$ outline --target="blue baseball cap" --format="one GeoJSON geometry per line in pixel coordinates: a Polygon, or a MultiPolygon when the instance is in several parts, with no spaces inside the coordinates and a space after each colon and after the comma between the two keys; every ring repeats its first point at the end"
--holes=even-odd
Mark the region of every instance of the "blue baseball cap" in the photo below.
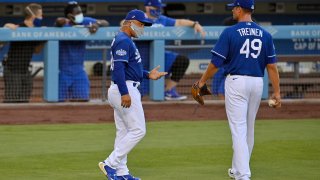
{"type": "Polygon", "coordinates": [[[254,4],[254,0],[235,0],[234,3],[228,4],[227,3],[227,7],[231,9],[237,6],[239,6],[245,9],[254,10],[255,8],[254,4]]]}
{"type": "Polygon", "coordinates": [[[127,15],[125,19],[126,20],[136,20],[141,22],[144,23],[145,26],[151,26],[152,24],[152,20],[148,18],[146,14],[143,11],[135,9],[133,10],[131,10],[127,15]]]}
{"type": "Polygon", "coordinates": [[[158,7],[162,8],[160,7],[164,7],[167,5],[163,4],[162,4],[161,0],[145,0],[145,1],[144,5],[147,6],[152,6],[160,8],[158,7]]]}

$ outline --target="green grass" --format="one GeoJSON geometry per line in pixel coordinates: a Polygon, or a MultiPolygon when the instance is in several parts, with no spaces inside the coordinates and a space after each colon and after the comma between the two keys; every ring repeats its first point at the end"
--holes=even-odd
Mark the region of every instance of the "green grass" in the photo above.
{"type": "MultiPolygon", "coordinates": [[[[97,166],[98,162],[106,158],[112,150],[115,132],[113,124],[66,124],[61,125],[30,125],[0,126],[0,180],[86,180],[105,179],[97,166]]],[[[131,171],[145,180],[191,180],[195,179],[214,180],[228,180],[226,170],[230,167],[232,154],[231,143],[231,138],[227,121],[198,121],[196,122],[155,122],[147,124],[147,134],[143,141],[129,154],[129,166],[131,171]]],[[[251,162],[252,175],[254,180],[278,180],[293,179],[314,180],[320,178],[320,120],[314,120],[260,121],[256,122],[255,146],[251,162]]]]}

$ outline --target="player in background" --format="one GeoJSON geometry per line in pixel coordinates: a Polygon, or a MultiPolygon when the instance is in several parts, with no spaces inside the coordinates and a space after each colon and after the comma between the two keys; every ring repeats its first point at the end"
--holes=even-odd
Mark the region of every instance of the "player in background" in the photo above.
{"type": "Polygon", "coordinates": [[[233,4],[228,4],[228,7],[232,8],[233,18],[238,22],[236,25],[226,28],[222,33],[218,41],[212,51],[212,58],[207,69],[199,81],[199,87],[202,87],[206,82],[210,78],[216,73],[218,67],[224,66],[227,77],[225,83],[225,95],[226,111],[231,132],[232,137],[233,149],[232,167],[228,171],[229,176],[238,180],[246,180],[250,179],[251,175],[249,164],[254,142],[254,125],[256,116],[262,96],[264,71],[266,67],[274,91],[270,98],[276,101],[275,108],[281,107],[281,102],[279,80],[279,76],[276,64],[276,55],[271,35],[257,24],[253,22],[251,16],[254,10],[254,0],[235,0],[233,4]]]}
{"type": "MultiPolygon", "coordinates": [[[[43,47],[44,42],[40,41],[18,41],[10,43],[7,59],[3,60],[4,74],[4,81],[5,89],[4,102],[11,102],[15,103],[22,102],[29,102],[32,93],[33,83],[33,79],[31,73],[30,67],[31,67],[30,63],[32,59],[33,54],[36,53],[36,54],[40,53],[43,47]]],[[[37,27],[41,27],[43,16],[42,6],[39,4],[31,3],[25,7],[24,14],[25,12],[25,17],[24,21],[19,24],[8,23],[3,26],[14,30],[19,27],[25,27],[30,28],[37,27]]]]}
{"type": "MultiPolygon", "coordinates": [[[[167,78],[165,84],[165,100],[183,100],[187,99],[187,96],[182,96],[177,92],[176,87],[179,82],[183,77],[189,65],[189,58],[185,56],[169,51],[165,51],[165,70],[170,74],[170,78],[167,78]]],[[[186,19],[175,19],[165,16],[161,14],[162,9],[164,6],[160,0],[145,0],[145,3],[144,3],[147,16],[154,21],[152,27],[159,28],[157,27],[178,26],[183,26],[195,28],[194,29],[196,33],[200,33],[203,38],[205,33],[202,27],[198,21],[194,21],[186,19]]]]}
{"type": "Polygon", "coordinates": [[[160,65],[149,72],[143,69],[142,60],[139,51],[132,39],[132,37],[138,38],[144,33],[144,26],[152,26],[152,21],[146,17],[143,11],[137,10],[132,10],[127,15],[119,32],[115,37],[111,45],[111,62],[112,80],[111,85],[108,91],[108,100],[114,111],[114,116],[116,128],[116,135],[114,149],[107,159],[99,163],[99,167],[109,180],[139,180],[139,178],[133,177],[129,172],[127,165],[127,155],[142,139],[145,135],[146,129],[144,113],[141,101],[141,95],[138,89],[138,87],[144,78],[156,80],[167,74],[166,72],[158,72],[160,65]]]}
{"type": "MultiPolygon", "coordinates": [[[[86,46],[86,41],[59,41],[59,46],[59,101],[71,100],[72,101],[88,101],[90,93],[90,83],[87,75],[84,69],[84,65],[86,46]]],[[[61,18],[57,18],[55,25],[58,27],[88,27],[90,33],[95,33],[99,28],[101,26],[105,27],[110,24],[105,20],[99,20],[89,17],[84,17],[82,10],[80,6],[77,2],[73,1],[69,2],[64,11],[65,17],[61,18]]]]}

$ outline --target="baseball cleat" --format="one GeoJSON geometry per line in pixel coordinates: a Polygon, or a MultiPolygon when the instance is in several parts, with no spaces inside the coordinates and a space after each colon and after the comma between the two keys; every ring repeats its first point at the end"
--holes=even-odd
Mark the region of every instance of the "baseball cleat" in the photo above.
{"type": "Polygon", "coordinates": [[[110,167],[103,162],[98,162],[100,163],[98,165],[100,169],[108,179],[109,180],[118,180],[116,174],[116,169],[114,169],[110,167]]]}
{"type": "Polygon", "coordinates": [[[117,180],[142,180],[140,178],[132,176],[133,175],[130,174],[122,176],[117,176],[117,180]]]}
{"type": "Polygon", "coordinates": [[[235,179],[235,177],[234,173],[230,167],[228,170],[228,174],[231,179],[235,179]]]}
{"type": "Polygon", "coordinates": [[[165,91],[165,100],[177,100],[175,101],[183,100],[187,99],[187,96],[180,95],[176,90],[176,88],[173,88],[170,90],[165,91]]]}

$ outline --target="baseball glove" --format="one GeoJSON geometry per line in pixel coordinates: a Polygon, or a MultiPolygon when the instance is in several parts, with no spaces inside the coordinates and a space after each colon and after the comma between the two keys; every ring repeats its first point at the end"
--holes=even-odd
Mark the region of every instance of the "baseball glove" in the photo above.
{"type": "Polygon", "coordinates": [[[212,94],[208,88],[206,84],[204,84],[200,89],[199,84],[199,82],[195,82],[197,83],[194,83],[191,89],[191,93],[193,97],[199,104],[204,105],[204,101],[203,96],[206,95],[210,95],[212,94]]]}

